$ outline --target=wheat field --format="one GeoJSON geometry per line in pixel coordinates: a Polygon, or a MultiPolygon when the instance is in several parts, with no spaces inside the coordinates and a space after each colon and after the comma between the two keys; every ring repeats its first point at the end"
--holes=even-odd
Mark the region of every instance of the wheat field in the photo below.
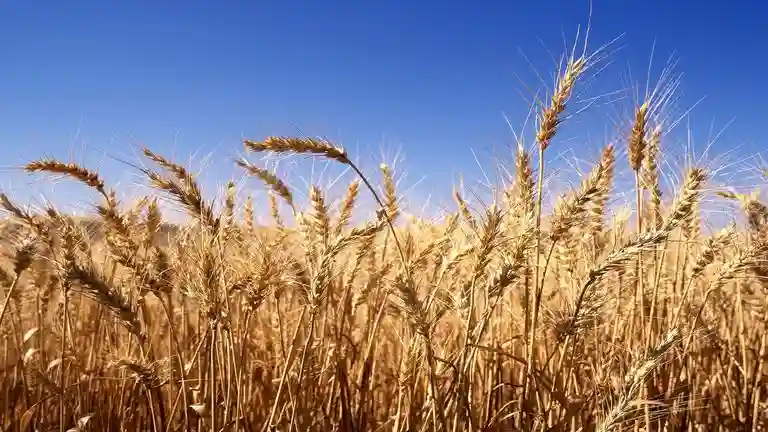
{"type": "Polygon", "coordinates": [[[607,145],[573,189],[551,196],[545,162],[560,128],[568,128],[568,109],[577,88],[597,56],[566,55],[549,98],[536,107],[535,139],[530,146],[518,142],[509,181],[480,205],[455,192],[455,211],[436,221],[405,216],[393,168],[382,164],[378,172],[363,172],[345,149],[325,139],[278,137],[244,141],[245,156],[235,166],[270,190],[267,203],[238,198],[231,183],[220,198],[211,198],[189,169],[145,148],[142,174],[150,186],[146,198],[128,206],[95,170],[51,159],[30,161],[24,171],[76,181],[92,192],[95,213],[85,221],[51,207],[31,209],[3,193],[0,326],[1,336],[0,428],[4,431],[289,431],[469,431],[768,430],[768,373],[765,369],[768,316],[768,209],[756,193],[740,193],[711,183],[715,165],[689,163],[673,174],[661,172],[665,135],[663,90],[638,99],[622,139],[607,145]],[[305,205],[286,182],[257,161],[261,153],[319,159],[354,173],[345,195],[333,200],[326,190],[312,185],[305,205]],[[702,204],[717,201],[737,208],[741,216],[711,232],[702,204]],[[618,158],[628,165],[632,189],[627,212],[614,211],[618,158]],[[170,200],[188,216],[184,223],[169,223],[160,202],[170,200]],[[256,208],[270,208],[272,224],[254,223],[256,208]],[[664,174],[681,179],[673,191],[661,185],[664,174]],[[371,197],[375,206],[361,206],[362,196],[371,197]]]}

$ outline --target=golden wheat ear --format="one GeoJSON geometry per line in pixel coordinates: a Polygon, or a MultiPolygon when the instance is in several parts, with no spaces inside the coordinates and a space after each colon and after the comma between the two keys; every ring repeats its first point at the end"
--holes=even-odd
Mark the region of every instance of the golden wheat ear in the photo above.
{"type": "Polygon", "coordinates": [[[248,140],[244,141],[245,148],[250,151],[259,152],[268,151],[276,153],[301,153],[323,156],[337,161],[344,164],[349,162],[348,156],[345,150],[341,147],[334,146],[328,141],[310,138],[274,137],[269,137],[260,142],[248,140]]]}
{"type": "Polygon", "coordinates": [[[334,232],[335,236],[339,236],[350,221],[358,198],[360,182],[356,180],[349,184],[346,194],[339,206],[337,221],[334,227],[334,232]]]}
{"type": "Polygon", "coordinates": [[[140,320],[138,314],[130,304],[129,300],[108,284],[100,273],[90,266],[83,266],[71,260],[65,264],[64,279],[73,289],[82,295],[91,299],[110,310],[118,321],[122,325],[142,342],[147,337],[140,320]]]}
{"type": "Polygon", "coordinates": [[[31,173],[47,173],[57,175],[66,176],[79,181],[100,192],[101,194],[106,195],[105,184],[98,174],[98,173],[73,163],[65,163],[52,159],[42,159],[33,161],[24,166],[24,170],[31,173]]]}
{"type": "Polygon", "coordinates": [[[558,126],[562,120],[561,117],[572,94],[576,83],[586,70],[588,66],[588,60],[583,57],[569,59],[563,72],[558,78],[549,106],[543,109],[539,117],[539,126],[536,137],[538,143],[542,152],[549,146],[557,131],[558,126]]]}
{"type": "Polygon", "coordinates": [[[384,186],[384,200],[386,213],[390,221],[394,222],[400,214],[400,208],[399,208],[395,182],[393,172],[389,165],[383,163],[379,167],[382,175],[384,186]]]}
{"type": "Polygon", "coordinates": [[[241,159],[242,160],[236,160],[236,164],[243,169],[250,175],[259,179],[271,188],[270,189],[288,203],[291,208],[295,212],[294,202],[292,193],[284,181],[271,172],[263,168],[256,166],[245,160],[241,159]]]}
{"type": "Polygon", "coordinates": [[[636,108],[633,126],[631,130],[628,146],[628,154],[630,167],[637,172],[641,169],[647,145],[646,131],[648,119],[647,117],[648,111],[648,104],[644,103],[636,108]]]}
{"type": "Polygon", "coordinates": [[[605,192],[603,189],[604,185],[605,177],[611,167],[607,160],[601,159],[583,182],[579,190],[559,199],[555,207],[550,226],[550,240],[555,243],[580,221],[580,217],[587,212],[588,207],[596,202],[605,192]]]}
{"type": "Polygon", "coordinates": [[[604,432],[621,430],[621,422],[634,411],[640,410],[636,406],[651,402],[639,400],[645,383],[649,377],[664,361],[668,355],[682,340],[683,336],[679,329],[673,327],[658,344],[636,360],[625,376],[617,400],[607,414],[603,417],[596,430],[600,432],[604,432]]]}
{"type": "Polygon", "coordinates": [[[141,169],[154,187],[168,194],[184,207],[189,214],[200,221],[214,232],[218,232],[221,225],[221,219],[215,216],[212,205],[205,201],[198,183],[194,177],[187,169],[180,165],[172,162],[145,147],[144,153],[147,157],[172,174],[175,179],[170,179],[151,169],[141,169]]]}
{"type": "Polygon", "coordinates": [[[28,211],[24,210],[15,203],[4,193],[0,193],[0,206],[5,212],[9,214],[19,222],[23,223],[28,226],[32,226],[35,224],[35,220],[32,214],[28,211]]]}

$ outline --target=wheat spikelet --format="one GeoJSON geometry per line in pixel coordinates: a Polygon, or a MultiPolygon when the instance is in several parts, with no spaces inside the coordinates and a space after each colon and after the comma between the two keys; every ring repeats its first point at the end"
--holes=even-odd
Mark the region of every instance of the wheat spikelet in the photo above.
{"type": "Polygon", "coordinates": [[[502,217],[502,213],[500,209],[493,207],[487,210],[484,223],[478,240],[478,244],[473,247],[473,253],[474,263],[469,277],[464,284],[460,296],[460,308],[472,307],[468,301],[479,279],[481,279],[491,261],[491,253],[498,247],[502,217]]]}
{"type": "Polygon", "coordinates": [[[352,215],[352,213],[356,204],[359,191],[360,182],[357,179],[349,184],[345,197],[339,207],[339,214],[334,229],[334,235],[339,236],[344,228],[348,225],[352,215]]]}
{"type": "Polygon", "coordinates": [[[606,239],[604,235],[605,226],[606,208],[611,190],[614,175],[615,157],[614,145],[608,144],[604,149],[601,156],[600,164],[603,168],[604,172],[600,179],[593,203],[590,207],[590,221],[589,232],[593,239],[594,253],[595,258],[601,254],[606,244],[606,239]]]}
{"type": "Polygon", "coordinates": [[[29,237],[20,242],[15,251],[12,258],[15,276],[11,277],[0,267],[0,281],[3,285],[7,285],[8,289],[3,303],[0,307],[0,325],[1,325],[11,298],[16,302],[15,307],[19,312],[22,306],[18,303],[19,299],[15,292],[23,272],[28,269],[32,263],[34,255],[36,251],[36,246],[33,238],[29,237]]]}
{"type": "Polygon", "coordinates": [[[266,299],[274,292],[275,288],[280,282],[280,273],[279,264],[273,254],[267,249],[255,271],[247,274],[238,279],[230,288],[230,292],[244,292],[244,303],[248,311],[252,312],[259,308],[266,299]]]}
{"type": "Polygon", "coordinates": [[[672,329],[665,336],[662,341],[642,357],[636,361],[625,376],[623,385],[617,400],[598,426],[596,430],[600,432],[606,432],[620,429],[621,420],[631,413],[633,404],[638,402],[638,398],[647,378],[662,362],[671,349],[681,341],[682,335],[678,329],[672,329]]]}
{"type": "Polygon", "coordinates": [[[605,161],[601,160],[598,163],[582,183],[579,191],[562,198],[557,203],[552,218],[549,235],[550,239],[553,243],[557,241],[567,234],[568,230],[572,228],[583,214],[587,211],[587,207],[597,199],[603,191],[600,187],[604,185],[603,179],[609,166],[603,165],[605,161]]]}
{"type": "Polygon", "coordinates": [[[231,235],[234,222],[235,206],[235,199],[236,191],[234,182],[230,180],[227,183],[225,189],[225,198],[223,218],[224,223],[223,226],[223,230],[226,235],[231,235]]]}
{"type": "Polygon", "coordinates": [[[280,215],[278,203],[274,193],[270,193],[268,196],[270,210],[270,214],[275,225],[279,228],[284,227],[284,223],[280,215]]]}
{"type": "Polygon", "coordinates": [[[695,242],[700,238],[701,227],[700,210],[700,200],[696,199],[692,204],[690,214],[682,224],[681,229],[683,233],[683,237],[686,241],[695,242]]]}
{"type": "Polygon", "coordinates": [[[253,200],[252,196],[249,195],[246,199],[244,207],[244,211],[245,229],[249,235],[253,235],[254,231],[254,219],[253,200]]]}
{"type": "Polygon", "coordinates": [[[403,316],[410,324],[414,332],[421,335],[428,341],[430,328],[428,319],[425,314],[421,300],[419,298],[415,288],[411,282],[404,278],[402,274],[398,274],[393,281],[393,293],[397,301],[396,304],[403,316]]]}
{"type": "Polygon", "coordinates": [[[494,275],[488,280],[488,295],[493,298],[502,296],[505,289],[513,283],[516,279],[520,277],[520,273],[526,263],[526,259],[532,246],[532,240],[535,236],[534,231],[533,224],[529,221],[528,225],[514,241],[513,245],[504,255],[502,263],[497,267],[498,269],[494,275]]]}
{"type": "Polygon", "coordinates": [[[162,191],[166,192],[184,207],[190,215],[197,219],[217,233],[220,225],[220,220],[215,216],[211,206],[205,202],[197,184],[191,179],[186,180],[181,184],[165,178],[160,174],[154,171],[148,170],[144,170],[145,175],[149,178],[153,186],[162,191]]]}
{"type": "Polygon", "coordinates": [[[122,325],[131,333],[141,340],[146,337],[137,314],[128,301],[119,292],[108,285],[97,271],[90,266],[84,267],[73,261],[69,261],[64,264],[63,273],[63,280],[71,286],[69,287],[84,296],[90,298],[110,310],[122,325]]]}
{"type": "Polygon", "coordinates": [[[529,217],[533,212],[535,208],[535,182],[533,176],[533,172],[529,153],[520,145],[517,151],[515,163],[516,167],[515,189],[516,195],[511,208],[519,211],[523,218],[529,217]]]}
{"type": "Polygon", "coordinates": [[[689,219],[694,212],[696,206],[700,199],[701,193],[701,187],[707,178],[707,173],[704,169],[693,167],[688,172],[680,194],[675,201],[664,225],[663,229],[667,230],[671,230],[678,227],[684,222],[689,219]]]}
{"type": "Polygon", "coordinates": [[[394,222],[400,214],[395,184],[391,168],[385,164],[380,164],[380,170],[382,174],[384,186],[384,204],[387,215],[390,221],[394,222]]]}
{"type": "Polygon", "coordinates": [[[92,171],[73,163],[65,163],[52,159],[42,159],[30,162],[24,166],[24,170],[28,172],[45,172],[69,177],[79,181],[98,191],[103,195],[106,195],[105,186],[104,182],[96,172],[92,171]]]}
{"type": "Polygon", "coordinates": [[[539,116],[539,124],[536,137],[539,147],[542,152],[549,146],[550,142],[557,132],[557,128],[561,121],[561,117],[570,98],[577,81],[587,68],[587,60],[584,56],[577,58],[569,58],[564,71],[557,79],[554,91],[551,98],[549,106],[544,109],[539,116]]]}
{"type": "Polygon", "coordinates": [[[153,199],[148,203],[145,220],[145,246],[149,246],[154,243],[155,236],[159,231],[163,223],[163,217],[159,208],[158,199],[153,199]]]}
{"type": "Polygon", "coordinates": [[[172,173],[177,179],[183,183],[185,187],[192,188],[197,188],[197,184],[194,177],[186,168],[179,164],[173,162],[160,155],[153,152],[148,148],[146,147],[142,149],[144,155],[157,164],[172,173]]]}
{"type": "Polygon", "coordinates": [[[630,167],[637,173],[641,168],[647,143],[646,138],[646,132],[648,108],[647,102],[636,108],[635,113],[633,126],[630,135],[628,145],[628,154],[630,167]]]}
{"type": "Polygon", "coordinates": [[[26,211],[23,210],[19,207],[4,193],[0,193],[0,204],[4,210],[12,215],[22,222],[26,222],[28,225],[32,225],[34,223],[34,219],[32,215],[26,211]]]}
{"type": "Polygon", "coordinates": [[[476,223],[472,215],[466,202],[463,198],[458,190],[454,190],[454,199],[459,209],[459,212],[464,220],[472,229],[476,229],[476,223]]]}
{"type": "Polygon", "coordinates": [[[268,170],[255,166],[244,160],[236,160],[237,165],[246,170],[247,173],[261,180],[270,187],[270,189],[288,203],[291,208],[294,209],[293,195],[287,185],[279,178],[268,170]]]}
{"type": "Polygon", "coordinates": [[[694,260],[694,264],[691,270],[691,277],[694,278],[700,275],[704,271],[706,267],[714,262],[715,257],[715,253],[724,249],[732,238],[735,232],[735,225],[731,224],[713,236],[707,239],[703,248],[696,259],[694,260]]]}
{"type": "Polygon", "coordinates": [[[247,149],[254,152],[269,151],[277,153],[305,153],[323,156],[345,164],[349,162],[346,151],[342,148],[333,146],[329,141],[307,138],[269,137],[260,142],[245,140],[244,144],[247,149]]]}
{"type": "Polygon", "coordinates": [[[312,210],[309,212],[308,217],[314,234],[317,238],[321,239],[324,245],[327,244],[330,232],[330,219],[329,210],[322,192],[319,187],[313,185],[310,189],[309,199],[312,210]]]}
{"type": "Polygon", "coordinates": [[[174,181],[163,178],[160,174],[154,171],[146,169],[142,169],[155,187],[169,194],[185,207],[190,214],[200,220],[215,232],[219,232],[220,220],[214,216],[212,206],[205,202],[198,184],[194,177],[187,169],[166,159],[144,147],[143,151],[145,155],[163,168],[171,172],[180,184],[174,181]]]}
{"type": "Polygon", "coordinates": [[[663,220],[661,209],[662,193],[659,178],[657,159],[660,153],[661,133],[661,126],[659,125],[654,130],[651,135],[644,159],[644,170],[645,188],[650,191],[651,204],[650,208],[654,229],[659,229],[663,220]]]}

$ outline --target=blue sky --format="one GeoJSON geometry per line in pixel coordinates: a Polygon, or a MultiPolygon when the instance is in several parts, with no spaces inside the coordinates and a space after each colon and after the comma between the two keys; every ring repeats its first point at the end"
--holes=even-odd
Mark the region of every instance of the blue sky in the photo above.
{"type": "MultiPolygon", "coordinates": [[[[572,42],[578,25],[587,23],[588,1],[544,0],[529,2],[388,1],[384,2],[334,1],[227,2],[177,1],[83,1],[0,0],[0,166],[0,186],[18,196],[35,189],[10,167],[44,155],[77,160],[102,169],[108,179],[131,182],[126,166],[104,158],[104,154],[136,162],[135,149],[144,144],[181,160],[213,153],[215,161],[205,166],[214,182],[227,178],[233,170],[227,159],[241,152],[240,138],[299,133],[330,136],[371,163],[365,167],[374,170],[380,154],[391,157],[400,152],[412,186],[426,176],[416,200],[423,200],[428,192],[445,193],[462,172],[472,179],[480,176],[472,151],[481,159],[507,151],[513,137],[502,115],[506,114],[517,127],[526,115],[525,85],[541,89],[531,65],[549,81],[555,67],[549,52],[560,55],[566,42],[572,42]]],[[[680,104],[683,110],[705,97],[693,112],[691,124],[700,140],[735,119],[715,146],[725,152],[739,145],[749,152],[760,151],[766,112],[760,106],[768,97],[764,76],[768,61],[760,52],[768,43],[768,5],[759,1],[726,2],[705,0],[692,3],[655,0],[641,2],[594,0],[591,41],[594,48],[623,34],[611,63],[592,90],[597,95],[625,87],[629,75],[642,82],[655,43],[654,65],[657,73],[672,53],[683,76],[680,104]]],[[[588,124],[576,118],[553,147],[554,154],[579,145],[596,154],[610,128],[600,123],[588,124]]],[[[65,187],[57,199],[88,200],[65,187]]],[[[617,108],[598,105],[590,110],[616,116],[617,108]]]]}

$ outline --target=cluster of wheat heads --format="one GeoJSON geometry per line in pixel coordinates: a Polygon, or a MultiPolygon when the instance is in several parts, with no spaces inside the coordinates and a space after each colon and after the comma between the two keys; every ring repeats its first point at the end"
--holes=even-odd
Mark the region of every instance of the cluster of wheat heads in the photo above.
{"type": "Polygon", "coordinates": [[[746,215],[744,226],[731,225],[711,236],[703,234],[700,206],[710,174],[705,166],[685,167],[678,190],[663,197],[657,160],[663,135],[652,98],[639,102],[625,142],[606,146],[578,187],[558,198],[552,211],[544,213],[544,155],[562,123],[570,95],[591,59],[571,56],[559,76],[550,101],[538,112],[537,160],[522,146],[517,151],[512,185],[478,212],[456,193],[457,211],[436,224],[404,218],[392,169],[382,164],[378,189],[341,147],[320,139],[272,137],[262,141],[245,141],[246,154],[265,152],[308,155],[346,166],[358,176],[337,204],[319,187],[310,187],[307,207],[299,206],[290,187],[276,175],[243,157],[236,165],[268,187],[272,226],[254,226],[254,202],[239,202],[230,183],[220,203],[207,199],[192,172],[147,149],[144,153],[151,167],[142,171],[155,190],[184,209],[190,220],[184,225],[167,223],[153,194],[133,206],[122,205],[96,171],[54,160],[31,161],[24,169],[76,180],[94,191],[96,215],[84,222],[50,207],[32,212],[2,194],[4,257],[0,265],[2,349],[0,399],[1,430],[153,430],[265,431],[270,430],[408,431],[521,430],[764,430],[768,424],[766,361],[768,209],[756,196],[723,191],[717,199],[739,202],[746,215]],[[618,145],[624,146],[636,182],[635,219],[609,216],[618,145]],[[360,193],[372,194],[377,208],[360,210],[360,193]],[[368,222],[352,224],[354,212],[373,216],[368,222]]]}

